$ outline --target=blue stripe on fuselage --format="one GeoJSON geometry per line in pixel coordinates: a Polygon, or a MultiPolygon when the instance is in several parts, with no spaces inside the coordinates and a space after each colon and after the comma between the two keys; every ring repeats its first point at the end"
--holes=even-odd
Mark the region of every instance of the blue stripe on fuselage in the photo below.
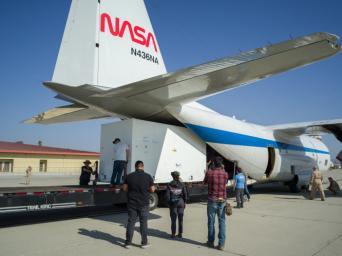
{"type": "Polygon", "coordinates": [[[309,152],[316,153],[325,154],[329,154],[329,152],[301,146],[286,143],[247,135],[207,127],[197,125],[189,124],[184,124],[189,128],[195,133],[202,139],[206,142],[235,145],[243,146],[260,147],[272,147],[284,150],[289,150],[309,152]]]}

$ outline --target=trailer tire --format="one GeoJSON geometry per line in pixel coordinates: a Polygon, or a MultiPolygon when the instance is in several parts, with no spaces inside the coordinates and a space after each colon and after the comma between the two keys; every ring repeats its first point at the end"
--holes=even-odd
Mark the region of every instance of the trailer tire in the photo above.
{"type": "Polygon", "coordinates": [[[157,209],[159,199],[158,196],[158,194],[156,193],[150,193],[149,207],[151,211],[155,209],[156,207],[157,209]]]}

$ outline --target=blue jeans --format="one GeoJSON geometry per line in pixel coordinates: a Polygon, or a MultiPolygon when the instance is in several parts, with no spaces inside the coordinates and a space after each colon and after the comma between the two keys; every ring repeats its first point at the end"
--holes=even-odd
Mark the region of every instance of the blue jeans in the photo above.
{"type": "Polygon", "coordinates": [[[248,187],[249,186],[245,185],[244,189],[244,193],[247,195],[248,201],[250,198],[250,194],[248,188],[248,187]]]}
{"type": "Polygon", "coordinates": [[[121,184],[121,180],[123,172],[126,166],[126,161],[116,160],[115,162],[114,160],[113,171],[111,178],[111,184],[116,185],[117,185],[121,184]]]}
{"type": "Polygon", "coordinates": [[[219,230],[218,237],[219,241],[218,245],[220,246],[224,246],[225,244],[226,231],[225,216],[225,207],[226,203],[224,202],[219,202],[211,201],[209,200],[207,205],[208,225],[208,243],[214,243],[215,237],[215,220],[216,214],[218,217],[219,226],[219,230]]]}

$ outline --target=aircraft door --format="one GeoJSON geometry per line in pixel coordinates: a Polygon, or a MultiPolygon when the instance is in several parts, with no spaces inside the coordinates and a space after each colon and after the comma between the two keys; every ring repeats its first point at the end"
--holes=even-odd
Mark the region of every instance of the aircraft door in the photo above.
{"type": "Polygon", "coordinates": [[[265,174],[267,178],[270,176],[274,168],[275,162],[275,160],[276,156],[274,147],[267,147],[268,153],[268,161],[266,169],[264,174],[265,174]]]}

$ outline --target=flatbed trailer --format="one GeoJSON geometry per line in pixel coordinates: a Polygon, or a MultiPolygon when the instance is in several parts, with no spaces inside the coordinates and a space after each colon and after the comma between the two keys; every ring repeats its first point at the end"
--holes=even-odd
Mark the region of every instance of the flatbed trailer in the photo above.
{"type": "Polygon", "coordinates": [[[41,210],[57,209],[76,208],[98,206],[108,206],[118,204],[122,204],[126,202],[126,193],[119,189],[110,187],[109,185],[99,185],[95,186],[86,186],[82,187],[78,186],[59,186],[37,187],[22,187],[18,188],[10,187],[4,187],[0,188],[0,214],[14,212],[43,211],[41,210]]]}
{"type": "MultiPolygon", "coordinates": [[[[157,191],[150,194],[150,209],[165,205],[165,192],[168,184],[171,180],[171,172],[175,170],[181,172],[181,178],[186,186],[189,196],[193,198],[200,197],[207,194],[207,187],[203,182],[205,174],[207,160],[218,154],[195,135],[187,128],[135,119],[129,119],[122,121],[103,125],[101,131],[101,157],[99,167],[99,181],[108,184],[92,186],[60,186],[0,188],[0,214],[6,214],[22,212],[36,212],[41,211],[50,212],[60,209],[87,208],[91,207],[108,206],[126,203],[127,198],[126,193],[119,188],[110,187],[109,183],[113,168],[113,139],[119,137],[130,146],[130,156],[127,168],[129,173],[134,172],[134,163],[138,160],[143,160],[145,164],[145,171],[153,177],[157,191]]],[[[224,164],[230,178],[233,179],[235,162],[225,160],[224,164]]],[[[231,179],[227,185],[227,189],[233,185],[231,179]]]]}

